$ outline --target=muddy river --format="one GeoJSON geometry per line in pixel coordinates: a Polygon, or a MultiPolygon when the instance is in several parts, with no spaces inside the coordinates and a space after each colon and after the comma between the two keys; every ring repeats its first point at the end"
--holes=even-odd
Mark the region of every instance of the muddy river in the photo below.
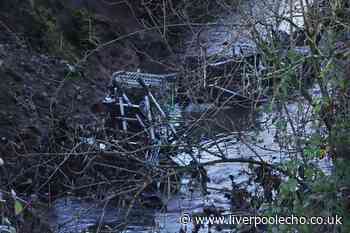
{"type": "MultiPolygon", "coordinates": [[[[249,170],[246,165],[239,163],[225,163],[205,167],[210,181],[207,186],[208,193],[203,193],[199,185],[191,181],[189,176],[182,177],[180,190],[176,195],[169,197],[162,197],[163,201],[167,205],[167,209],[142,209],[134,208],[129,215],[128,219],[129,223],[125,231],[131,233],[144,232],[179,233],[181,228],[190,232],[192,225],[182,226],[179,222],[179,217],[184,213],[194,214],[203,212],[204,207],[213,206],[219,210],[231,211],[232,203],[221,189],[229,190],[232,186],[230,176],[234,178],[234,182],[239,186],[241,185],[250,192],[257,193],[261,191],[257,186],[247,184],[248,177],[244,172],[249,170]]],[[[284,153],[279,147],[275,140],[276,129],[270,123],[271,116],[264,113],[257,114],[241,108],[232,107],[223,109],[210,117],[193,130],[192,135],[200,138],[203,146],[207,151],[194,151],[201,154],[201,162],[207,162],[218,158],[209,152],[218,152],[218,146],[221,153],[225,154],[228,158],[256,158],[256,153],[266,161],[278,162],[284,159],[284,153]],[[245,141],[238,141],[236,131],[245,132],[245,141]],[[214,143],[218,138],[222,139],[218,143],[214,143]]],[[[105,224],[116,227],[121,223],[126,210],[117,208],[111,203],[102,203],[69,197],[57,200],[53,203],[48,215],[51,227],[58,233],[87,232],[86,228],[93,227],[102,229],[105,224]]],[[[172,114],[175,122],[179,120],[179,124],[189,124],[209,107],[205,106],[191,106],[184,110],[176,108],[172,114]]],[[[185,154],[181,154],[176,158],[176,162],[181,165],[186,165],[190,163],[191,157],[185,154]]],[[[326,158],[316,162],[326,171],[331,171],[331,161],[326,158]]],[[[292,104],[288,106],[291,110],[296,109],[296,105],[292,104]]],[[[221,232],[232,232],[232,229],[221,229],[221,232]]],[[[205,227],[201,232],[209,232],[205,227]]]]}
{"type": "MultiPolygon", "coordinates": [[[[226,158],[262,159],[271,163],[277,163],[285,159],[285,154],[276,141],[277,131],[272,121],[278,117],[278,113],[267,113],[263,111],[269,106],[262,106],[257,110],[252,112],[247,109],[235,107],[226,107],[210,115],[205,121],[197,122],[195,127],[191,130],[191,137],[199,138],[202,150],[197,150],[193,152],[200,154],[202,163],[218,159],[213,154],[217,153],[224,154],[226,158]],[[244,140],[237,140],[237,134],[244,132],[244,140]]],[[[203,212],[204,208],[210,206],[226,211],[231,211],[232,201],[227,198],[223,189],[229,190],[232,186],[232,177],[237,186],[244,188],[252,193],[260,193],[259,187],[249,184],[246,172],[249,171],[247,165],[240,163],[223,163],[205,167],[209,180],[207,187],[208,192],[204,193],[198,184],[192,182],[189,176],[183,176],[181,182],[181,189],[176,195],[169,197],[162,197],[162,201],[167,205],[167,209],[142,209],[134,208],[129,215],[128,222],[125,232],[133,233],[148,232],[172,233],[185,232],[191,232],[192,225],[182,226],[179,222],[179,217],[184,213],[194,214],[203,212]]],[[[107,223],[110,227],[117,227],[122,221],[126,210],[117,208],[111,203],[101,203],[69,197],[57,200],[53,203],[48,215],[50,224],[56,233],[71,233],[86,232],[90,226],[102,230],[107,223]]],[[[240,43],[250,43],[244,31],[237,33],[229,26],[227,22],[235,22],[240,19],[238,15],[230,16],[225,15],[219,22],[227,26],[219,26],[204,33],[205,41],[209,53],[220,53],[230,57],[234,51],[225,47],[225,41],[240,41],[240,43]]],[[[210,104],[202,105],[190,105],[186,109],[174,108],[171,114],[179,126],[187,125],[191,126],[206,110],[210,109],[210,104]]],[[[189,165],[191,157],[185,154],[179,154],[175,160],[180,165],[189,165]]],[[[326,158],[317,162],[326,172],[330,172],[332,162],[326,158]]],[[[196,49],[190,46],[197,44],[189,39],[187,53],[192,53],[196,49]]],[[[297,104],[287,105],[291,112],[297,112],[297,104]]],[[[220,229],[220,232],[233,232],[232,229],[220,229]]],[[[210,232],[205,227],[200,232],[210,232]]],[[[190,34],[189,38],[194,38],[190,34]]]]}

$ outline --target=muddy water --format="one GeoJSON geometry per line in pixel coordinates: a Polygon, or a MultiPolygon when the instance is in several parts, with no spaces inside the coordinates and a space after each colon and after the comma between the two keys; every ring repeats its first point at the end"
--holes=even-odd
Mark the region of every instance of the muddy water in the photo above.
{"type": "MultiPolygon", "coordinates": [[[[252,158],[257,159],[257,155],[264,160],[272,163],[282,161],[286,158],[284,153],[279,147],[275,136],[277,131],[271,121],[271,117],[264,113],[258,114],[242,108],[226,108],[217,112],[213,112],[205,117],[205,121],[198,121],[203,113],[210,110],[211,105],[190,105],[187,109],[180,111],[176,108],[173,113],[175,121],[180,120],[179,126],[185,125],[191,129],[188,134],[197,139],[205,150],[195,150],[195,153],[202,155],[200,162],[205,162],[217,159],[213,154],[218,153],[223,154],[228,158],[252,158]],[[237,140],[239,137],[238,132],[244,132],[244,140],[237,140]],[[217,142],[217,138],[222,139],[217,142]]],[[[191,226],[183,227],[178,221],[182,213],[201,213],[205,207],[212,206],[229,212],[231,205],[230,201],[226,198],[222,189],[231,189],[232,183],[229,176],[234,176],[234,182],[239,185],[245,183],[248,179],[244,172],[248,170],[246,165],[238,163],[226,163],[205,167],[210,181],[207,186],[208,193],[203,193],[198,184],[191,182],[190,177],[183,176],[180,192],[170,198],[164,197],[163,202],[167,204],[166,210],[144,209],[134,208],[128,218],[129,223],[124,232],[137,233],[151,233],[155,232],[166,233],[178,233],[182,229],[191,232],[191,226]]],[[[49,213],[51,227],[58,233],[82,232],[92,226],[102,226],[106,224],[116,227],[121,223],[125,214],[125,210],[117,208],[111,205],[72,198],[66,198],[55,201],[49,213]]],[[[239,41],[245,43],[249,40],[244,31],[236,34],[236,29],[226,25],[216,27],[204,33],[204,43],[208,45],[208,54],[223,54],[223,56],[232,56],[233,50],[225,46],[225,42],[239,41]]],[[[180,165],[188,165],[192,158],[186,154],[179,154],[175,161],[180,165]]],[[[239,20],[239,16],[223,16],[222,25],[239,20]]],[[[198,51],[193,45],[197,46],[195,35],[191,35],[194,40],[190,41],[187,53],[191,55],[193,50],[198,51]]],[[[326,159],[317,162],[326,171],[331,168],[331,162],[326,159]]],[[[259,192],[258,187],[252,185],[244,187],[251,192],[259,192]]],[[[287,107],[293,112],[298,108],[294,103],[287,107]]],[[[229,228],[220,232],[233,232],[229,228]]],[[[208,232],[208,228],[201,231],[208,232]]],[[[279,116],[276,112],[275,117],[279,116]]]]}
{"type": "MultiPolygon", "coordinates": [[[[151,209],[147,210],[135,208],[130,214],[129,225],[125,232],[167,232],[178,233],[181,227],[178,220],[182,213],[202,213],[204,207],[213,205],[217,208],[225,210],[230,210],[230,203],[228,199],[224,197],[224,193],[216,190],[223,188],[230,188],[230,181],[229,176],[233,175],[237,183],[243,182],[246,178],[239,173],[246,167],[241,164],[221,164],[212,166],[206,168],[210,181],[208,188],[209,194],[203,194],[197,183],[192,183],[190,178],[186,176],[182,178],[182,186],[180,192],[169,199],[164,198],[163,202],[167,203],[167,209],[163,211],[151,209]]],[[[81,200],[74,198],[65,198],[54,202],[49,214],[51,227],[58,233],[83,232],[83,230],[91,226],[102,225],[106,224],[116,226],[122,222],[125,210],[116,208],[111,205],[104,206],[104,203],[92,202],[85,200],[81,200]]],[[[236,142],[234,131],[246,129],[248,131],[252,131],[257,125],[258,117],[254,118],[249,111],[237,108],[230,108],[209,114],[206,121],[195,123],[200,125],[188,133],[192,136],[200,138],[202,143],[207,149],[215,152],[218,149],[212,144],[214,136],[223,135],[221,138],[227,138],[226,142],[220,144],[228,158],[233,157],[239,157],[252,156],[242,143],[236,142]]],[[[187,124],[192,124],[194,119],[199,118],[198,114],[203,114],[203,112],[190,112],[188,108],[186,111],[181,112],[177,111],[174,115],[181,120],[186,119],[187,124]]],[[[187,154],[178,155],[177,162],[181,165],[185,165],[189,163],[191,159],[187,154]]],[[[214,156],[202,151],[196,151],[202,155],[201,162],[209,161],[216,158],[214,156]]],[[[266,136],[267,141],[272,141],[271,137],[266,136]]],[[[191,226],[187,226],[187,230],[190,230],[191,226]]],[[[198,106],[202,109],[206,106],[198,106]]]]}
{"type": "MultiPolygon", "coordinates": [[[[273,163],[283,161],[286,156],[275,141],[276,129],[268,118],[267,114],[254,114],[247,110],[239,108],[228,108],[206,115],[207,120],[202,122],[196,122],[199,126],[188,133],[193,137],[199,138],[203,151],[195,150],[195,154],[201,154],[200,162],[204,162],[219,159],[210,152],[218,153],[219,149],[228,158],[251,158],[258,159],[256,153],[266,161],[273,163]],[[244,132],[244,141],[237,139],[237,131],[244,132]],[[221,141],[216,141],[219,137],[221,141]]],[[[209,194],[202,191],[199,184],[191,181],[190,177],[185,175],[182,179],[181,191],[171,198],[163,197],[163,202],[167,204],[167,208],[163,210],[147,209],[133,209],[128,218],[129,224],[125,232],[135,233],[139,232],[150,233],[156,232],[167,233],[178,233],[183,226],[179,222],[179,218],[183,212],[191,214],[202,213],[204,208],[210,206],[226,211],[230,211],[231,207],[230,201],[225,197],[223,189],[229,190],[232,186],[230,176],[234,176],[234,182],[239,185],[247,182],[248,178],[244,172],[249,170],[246,165],[238,163],[226,163],[205,167],[210,181],[207,186],[209,194]]],[[[121,223],[125,214],[125,210],[116,208],[113,204],[108,205],[104,203],[92,202],[85,200],[79,200],[75,198],[66,198],[55,201],[49,215],[51,227],[58,233],[84,232],[87,227],[108,225],[116,227],[121,223]]],[[[190,125],[194,120],[199,118],[203,112],[190,112],[186,110],[181,112],[177,109],[174,114],[175,118],[190,125]]],[[[190,164],[191,157],[186,154],[180,154],[176,160],[180,166],[190,164]]],[[[331,170],[331,161],[326,158],[316,163],[326,172],[331,170]]],[[[259,188],[253,185],[241,185],[250,192],[260,192],[259,188]]],[[[289,104],[288,109],[292,112],[297,112],[297,104],[289,104]]],[[[187,225],[185,229],[189,232],[193,226],[187,225]]],[[[209,106],[196,106],[203,110],[209,106]]],[[[220,232],[233,232],[229,228],[220,232]]],[[[208,232],[207,228],[200,232],[208,232]]]]}

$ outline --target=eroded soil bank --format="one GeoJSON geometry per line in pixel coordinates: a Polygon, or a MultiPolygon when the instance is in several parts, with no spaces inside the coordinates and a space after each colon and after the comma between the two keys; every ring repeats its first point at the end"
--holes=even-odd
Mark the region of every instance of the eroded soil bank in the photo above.
{"type": "MultiPolygon", "coordinates": [[[[265,201],[270,202],[278,193],[279,186],[283,181],[278,173],[264,166],[285,160],[285,154],[289,152],[280,147],[282,135],[277,131],[282,127],[289,133],[293,130],[284,122],[279,122],[279,117],[296,117],[301,113],[312,119],[307,111],[299,110],[308,107],[304,102],[291,99],[285,106],[286,116],[264,105],[260,112],[237,108],[214,109],[212,114],[202,115],[210,106],[191,104],[185,111],[173,109],[180,115],[178,125],[185,144],[179,146],[181,153],[171,158],[181,165],[181,180],[176,180],[175,185],[164,190],[164,183],[149,182],[153,175],[167,180],[173,165],[167,167],[168,174],[158,173],[138,174],[137,163],[122,165],[136,161],[117,153],[101,151],[83,141],[92,137],[105,124],[91,107],[105,97],[112,72],[122,70],[160,73],[184,71],[184,57],[194,50],[196,58],[202,56],[200,48],[205,45],[212,51],[218,52],[224,57],[231,56],[233,51],[228,44],[241,36],[245,44],[247,32],[231,33],[230,23],[240,17],[232,16],[222,20],[202,38],[198,37],[202,23],[214,22],[212,16],[220,13],[220,7],[200,1],[192,1],[186,14],[180,14],[184,3],[180,1],[167,1],[166,5],[153,1],[120,2],[98,1],[15,1],[0,3],[0,76],[0,159],[5,163],[0,165],[0,191],[9,205],[3,212],[21,232],[80,232],[91,226],[96,231],[111,228],[121,229],[129,226],[128,232],[170,232],[199,231],[198,226],[189,226],[186,230],[178,222],[179,217],[184,211],[193,214],[222,213],[230,211],[240,211],[245,214],[264,209],[259,206],[265,201]],[[143,192],[149,183],[153,187],[160,186],[164,192],[143,192]],[[251,166],[228,162],[240,160],[244,162],[258,161],[251,166]],[[175,27],[159,27],[164,20],[175,27]],[[217,158],[224,160],[225,164],[215,163],[217,158]],[[19,197],[24,208],[16,206],[19,197]],[[132,184],[131,188],[123,182],[128,179],[132,184]],[[200,109],[196,117],[191,110],[200,109]],[[126,215],[130,216],[129,223],[123,219],[126,215]],[[199,159],[199,163],[192,162],[194,156],[199,159]],[[187,147],[190,143],[195,144],[197,148],[187,147]],[[228,34],[236,38],[225,38],[228,34]],[[174,190],[179,192],[175,195],[171,194],[174,190]],[[130,168],[132,175],[124,167],[130,168]],[[194,28],[186,27],[192,23],[194,28]],[[15,189],[16,195],[10,193],[15,189]]],[[[331,173],[332,165],[330,158],[326,156],[309,163],[318,168],[317,174],[331,173]]],[[[216,227],[214,231],[232,232],[233,229],[216,227]]],[[[250,232],[250,227],[243,228],[237,232],[250,232]]],[[[265,228],[261,226],[257,231],[264,232],[265,228]]],[[[109,143],[109,138],[101,143],[109,143]]],[[[281,41],[288,45],[290,41],[281,41]]]]}

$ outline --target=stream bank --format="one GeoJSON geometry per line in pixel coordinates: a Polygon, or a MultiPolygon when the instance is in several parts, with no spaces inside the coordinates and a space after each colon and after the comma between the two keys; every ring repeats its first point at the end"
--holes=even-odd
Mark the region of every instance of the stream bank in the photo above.
{"type": "MultiPolygon", "coordinates": [[[[1,105],[3,122],[9,122],[14,125],[16,130],[4,123],[5,127],[1,129],[5,135],[2,139],[1,157],[5,162],[5,167],[16,175],[11,175],[6,171],[1,170],[6,176],[3,186],[15,186],[21,196],[37,191],[41,201],[51,205],[49,222],[52,229],[64,232],[84,230],[88,226],[93,226],[105,223],[114,227],[121,223],[119,214],[124,216],[126,203],[113,203],[106,208],[106,199],[109,195],[108,190],[100,189],[97,195],[95,188],[90,189],[91,193],[81,192],[102,201],[71,198],[75,193],[65,190],[76,186],[75,182],[65,177],[58,164],[66,162],[64,155],[71,154],[71,148],[76,149],[75,144],[80,141],[76,129],[82,130],[88,137],[94,130],[95,116],[89,112],[91,103],[104,95],[110,73],[115,67],[111,65],[92,67],[100,79],[86,74],[69,63],[28,51],[26,46],[15,44],[10,37],[4,44],[1,56],[1,69],[6,81],[2,86],[4,101],[1,105]],[[25,170],[18,170],[18,164],[36,168],[36,173],[29,173],[25,170]],[[8,153],[13,147],[22,156],[19,162],[8,153]],[[59,187],[47,186],[47,177],[60,181],[59,187]],[[29,159],[39,155],[42,160],[32,164],[29,159]],[[94,209],[91,214],[78,214],[83,209],[94,209]],[[26,179],[28,175],[37,174],[34,179],[26,179]],[[47,151],[41,145],[48,145],[51,151],[47,151]],[[13,85],[16,91],[5,87],[13,85]],[[50,169],[44,173],[40,173],[41,169],[50,169]],[[58,155],[54,160],[51,153],[58,155]],[[40,77],[40,82],[33,77],[40,77]],[[39,88],[31,88],[32,84],[39,88]],[[18,73],[17,67],[22,67],[18,73]],[[56,172],[62,177],[56,177],[56,172]]],[[[179,118],[179,128],[184,126],[184,137],[188,137],[187,146],[192,143],[189,150],[172,158],[189,170],[194,168],[195,172],[184,175],[180,192],[172,198],[168,195],[157,195],[154,203],[160,200],[167,205],[167,210],[160,210],[153,208],[144,209],[136,204],[129,214],[137,218],[131,218],[129,232],[179,232],[181,228],[177,221],[182,212],[188,211],[194,214],[202,214],[207,210],[224,211],[242,209],[247,212],[260,210],[259,204],[274,197],[281,182],[278,174],[269,169],[265,169],[264,165],[289,161],[284,158],[286,153],[295,153],[288,148],[278,147],[286,140],[288,145],[288,138],[281,138],[280,130],[291,135],[288,121],[279,121],[280,117],[289,117],[281,114],[280,109],[269,110],[269,106],[263,105],[264,110],[254,108],[253,113],[239,108],[228,107],[210,114],[202,114],[211,108],[191,102],[187,112],[176,110],[184,116],[179,118]],[[253,160],[265,160],[258,166],[247,166],[253,160]],[[258,203],[250,210],[249,201],[258,203]],[[226,163],[215,163],[217,158],[223,159],[226,163]],[[199,163],[193,162],[193,155],[198,159],[199,163]],[[142,215],[147,215],[144,221],[140,221],[142,215]],[[237,160],[250,161],[243,164],[237,160]],[[197,116],[192,112],[198,108],[197,116]]],[[[291,98],[284,108],[287,113],[296,113],[295,119],[304,114],[311,120],[312,117],[302,110],[306,105],[291,98]]],[[[324,161],[326,166],[317,174],[332,173],[326,170],[332,167],[331,159],[326,156],[315,161],[315,167],[320,167],[319,161],[324,161]]],[[[114,174],[99,172],[98,174],[110,188],[120,187],[109,183],[114,174]]],[[[90,161],[88,156],[83,162],[78,151],[76,164],[80,165],[90,161]]],[[[83,167],[77,166],[70,169],[75,175],[83,167]]],[[[219,45],[225,46],[225,39],[216,38],[219,45]]],[[[306,132],[309,127],[298,127],[299,132],[306,132]]],[[[83,147],[82,152],[91,151],[91,147],[83,147]]],[[[83,177],[86,185],[90,185],[91,181],[83,177]]],[[[101,61],[100,56],[91,58],[101,61]]],[[[109,56],[105,64],[112,60],[109,56]]],[[[144,70],[148,68],[139,64],[144,70]]],[[[156,66],[150,66],[156,70],[156,66]]]]}

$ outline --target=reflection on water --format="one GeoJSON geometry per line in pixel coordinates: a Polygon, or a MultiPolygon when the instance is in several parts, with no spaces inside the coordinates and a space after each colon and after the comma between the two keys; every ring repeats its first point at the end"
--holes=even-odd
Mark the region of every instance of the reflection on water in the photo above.
{"type": "MultiPolygon", "coordinates": [[[[116,208],[111,204],[105,204],[94,201],[83,200],[76,198],[68,197],[66,198],[58,199],[53,204],[49,217],[52,229],[53,229],[58,233],[75,233],[82,232],[92,226],[103,226],[107,224],[110,225],[117,226],[123,222],[126,212],[126,210],[116,208]]],[[[137,233],[139,229],[148,230],[152,230],[154,225],[155,211],[151,209],[147,210],[133,209],[127,219],[130,226],[126,229],[137,233]]]]}
{"type": "Polygon", "coordinates": [[[195,138],[200,138],[200,139],[217,137],[218,134],[231,134],[234,132],[245,131],[250,130],[255,127],[258,127],[257,122],[257,113],[249,109],[241,107],[228,107],[216,108],[211,105],[210,106],[202,105],[194,105],[192,104],[187,107],[183,113],[184,123],[191,129],[191,136],[195,138]]]}
{"type": "MultiPolygon", "coordinates": [[[[232,175],[236,177],[238,182],[242,182],[245,178],[239,175],[240,171],[246,167],[239,164],[219,164],[206,168],[210,181],[208,187],[209,193],[204,194],[201,190],[199,186],[192,182],[190,177],[184,176],[182,179],[182,186],[180,192],[169,200],[163,200],[167,206],[166,210],[138,209],[133,209],[128,218],[129,223],[126,232],[160,232],[164,233],[169,232],[175,233],[179,232],[181,226],[178,220],[182,213],[202,213],[205,207],[215,205],[215,207],[224,210],[230,210],[230,202],[219,189],[231,186],[228,176],[232,175]]],[[[116,226],[121,223],[125,215],[125,210],[115,208],[112,204],[105,206],[99,203],[80,200],[73,198],[60,199],[56,201],[51,209],[50,220],[52,228],[58,233],[83,232],[83,230],[89,227],[98,225],[100,223],[116,226]]],[[[198,137],[202,144],[207,146],[209,150],[217,150],[211,145],[212,137],[219,134],[232,132],[234,130],[246,130],[250,128],[252,118],[250,112],[237,108],[230,108],[215,112],[208,112],[204,117],[208,119],[195,123],[200,126],[194,128],[190,133],[190,137],[198,137]]],[[[228,134],[226,141],[219,144],[226,143],[225,148],[225,153],[230,157],[239,157],[243,154],[238,153],[240,145],[232,135],[228,134]],[[229,143],[234,140],[236,143],[229,143]]],[[[179,120],[189,125],[203,113],[180,112],[179,109],[175,109],[172,115],[179,120]]],[[[212,160],[216,157],[207,152],[201,151],[202,156],[201,161],[203,162],[212,160]]],[[[187,226],[188,233],[192,226],[187,226]]],[[[179,157],[187,155],[179,155],[179,157]]]]}
{"type": "MultiPolygon", "coordinates": [[[[199,125],[189,132],[190,137],[197,138],[202,147],[193,152],[201,155],[200,162],[206,162],[218,159],[217,154],[223,155],[227,158],[251,158],[258,159],[256,155],[271,163],[287,160],[284,152],[276,141],[276,127],[270,122],[274,119],[266,113],[259,115],[237,108],[229,108],[216,112],[208,113],[209,120],[197,121],[204,113],[182,112],[175,108],[174,118],[186,125],[185,129],[195,123],[199,125]],[[245,132],[241,140],[237,140],[239,131],[245,132]],[[265,126],[260,125],[263,121],[265,126]]],[[[183,176],[181,191],[169,199],[163,198],[166,208],[161,210],[134,208],[128,218],[129,225],[125,231],[130,233],[143,232],[178,233],[182,227],[178,220],[182,213],[196,214],[201,213],[205,207],[212,206],[221,210],[229,211],[231,207],[230,201],[222,190],[228,190],[232,187],[231,176],[238,186],[243,183],[247,183],[248,177],[245,173],[248,169],[247,165],[238,163],[222,163],[205,167],[209,180],[207,187],[208,193],[203,192],[198,184],[194,183],[190,177],[183,176]]],[[[125,210],[116,208],[111,205],[106,205],[69,198],[56,201],[51,210],[51,225],[56,233],[82,232],[82,230],[100,223],[116,226],[121,223],[125,215],[125,210]]],[[[315,161],[325,172],[330,171],[331,165],[330,159],[327,158],[315,161]]],[[[192,158],[186,153],[178,155],[176,162],[180,165],[188,165],[192,158]]],[[[260,188],[252,184],[243,186],[251,193],[258,192],[260,188]]],[[[287,107],[292,113],[298,110],[296,104],[291,104],[287,107]]],[[[187,232],[191,232],[191,226],[187,226],[187,232]]],[[[205,228],[202,232],[208,232],[205,228]]]]}

